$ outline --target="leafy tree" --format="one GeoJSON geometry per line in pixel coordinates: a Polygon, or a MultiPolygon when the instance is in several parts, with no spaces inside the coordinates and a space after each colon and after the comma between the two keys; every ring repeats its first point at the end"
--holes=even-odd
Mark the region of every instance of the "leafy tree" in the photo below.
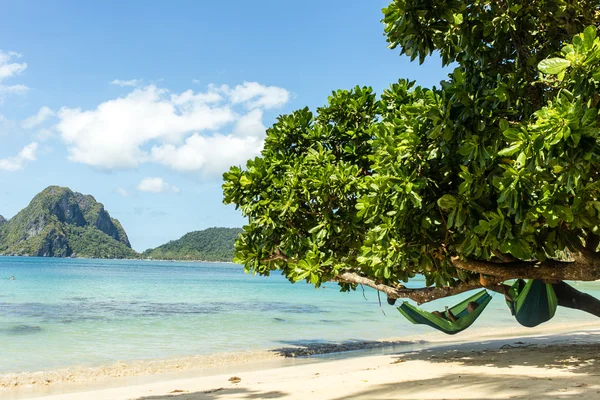
{"type": "Polygon", "coordinates": [[[246,168],[232,167],[224,176],[224,202],[235,204],[249,220],[236,244],[236,258],[249,271],[265,275],[279,269],[292,282],[305,280],[317,286],[327,281],[337,281],[344,291],[363,283],[386,293],[389,299],[410,298],[421,303],[484,286],[499,291],[501,282],[513,278],[553,279],[560,305],[584,310],[600,316],[600,302],[566,284],[563,280],[600,280],[599,230],[600,226],[600,134],[598,110],[600,81],[599,1],[449,0],[395,0],[383,10],[385,31],[389,47],[420,62],[435,52],[446,66],[457,66],[439,88],[422,88],[404,79],[393,84],[378,98],[369,87],[333,91],[327,105],[312,112],[307,108],[280,117],[268,131],[262,156],[248,162],[246,168]],[[426,277],[426,288],[410,289],[402,284],[420,273],[426,277]]]}

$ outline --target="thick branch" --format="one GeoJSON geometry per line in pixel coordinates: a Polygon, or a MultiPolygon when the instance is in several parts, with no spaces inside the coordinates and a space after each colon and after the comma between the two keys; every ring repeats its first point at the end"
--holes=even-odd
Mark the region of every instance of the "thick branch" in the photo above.
{"type": "MultiPolygon", "coordinates": [[[[454,286],[444,287],[408,288],[402,286],[394,287],[378,283],[369,278],[361,276],[355,273],[345,272],[332,279],[340,283],[359,284],[373,288],[386,294],[389,299],[408,298],[420,304],[434,300],[462,293],[474,289],[483,287],[478,280],[474,280],[467,282],[458,282],[454,286]]],[[[502,282],[503,278],[494,278],[492,277],[488,279],[488,285],[494,285],[502,282]]]]}
{"type": "Polygon", "coordinates": [[[596,253],[585,251],[573,254],[574,261],[565,262],[548,259],[542,262],[517,262],[501,264],[491,262],[474,260],[462,260],[458,257],[453,257],[452,262],[456,267],[464,270],[507,279],[515,278],[532,279],[570,280],[591,281],[600,279],[600,256],[596,253]]]}
{"type": "Polygon", "coordinates": [[[569,308],[581,310],[600,317],[600,300],[588,294],[581,292],[564,282],[560,282],[552,285],[556,294],[558,301],[558,305],[569,308]]]}

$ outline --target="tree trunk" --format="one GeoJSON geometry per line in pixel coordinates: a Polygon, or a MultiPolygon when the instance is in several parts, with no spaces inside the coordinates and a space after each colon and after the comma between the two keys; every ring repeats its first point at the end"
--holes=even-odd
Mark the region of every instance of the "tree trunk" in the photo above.
{"type": "Polygon", "coordinates": [[[556,294],[558,301],[558,305],[567,308],[577,309],[591,314],[600,317],[600,300],[588,294],[579,291],[566,283],[562,281],[552,285],[556,294]]]}

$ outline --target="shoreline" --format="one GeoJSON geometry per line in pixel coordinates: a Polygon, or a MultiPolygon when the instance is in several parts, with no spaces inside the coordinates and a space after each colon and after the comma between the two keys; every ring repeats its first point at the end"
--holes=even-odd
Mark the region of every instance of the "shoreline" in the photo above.
{"type": "Polygon", "coordinates": [[[567,345],[593,338],[600,344],[600,325],[591,324],[542,328],[532,332],[523,329],[515,330],[506,330],[492,334],[481,329],[461,337],[432,336],[432,340],[425,340],[414,337],[373,341],[356,341],[339,344],[331,343],[309,343],[305,346],[232,353],[219,353],[158,360],[120,361],[111,365],[94,367],[74,367],[48,371],[1,374],[0,379],[0,396],[9,400],[17,400],[48,395],[95,390],[113,390],[134,385],[145,385],[184,379],[201,379],[208,380],[221,374],[254,373],[267,369],[279,371],[288,367],[299,367],[308,365],[347,361],[371,357],[388,357],[392,354],[425,354],[465,348],[485,350],[492,348],[501,342],[507,344],[511,341],[518,343],[536,341],[546,345],[567,345]]]}
{"type": "Polygon", "coordinates": [[[117,258],[85,257],[81,257],[77,256],[75,257],[67,256],[69,257],[47,256],[27,255],[5,254],[0,254],[0,258],[31,258],[54,259],[59,259],[64,260],[68,259],[77,260],[109,260],[132,261],[166,262],[178,262],[201,263],[228,264],[239,265],[230,260],[228,261],[215,261],[180,259],[182,260],[174,259],[159,259],[137,258],[117,258]]]}

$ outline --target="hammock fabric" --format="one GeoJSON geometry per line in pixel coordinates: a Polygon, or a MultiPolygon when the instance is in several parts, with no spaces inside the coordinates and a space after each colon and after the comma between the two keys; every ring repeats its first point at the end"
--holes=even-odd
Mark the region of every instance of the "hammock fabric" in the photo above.
{"type": "Polygon", "coordinates": [[[485,289],[468,298],[449,309],[456,318],[456,322],[438,316],[429,312],[424,311],[412,305],[405,301],[398,309],[401,314],[414,324],[425,324],[450,335],[458,333],[469,327],[478,317],[492,298],[485,289]],[[469,313],[466,306],[471,302],[475,302],[480,305],[469,313]]]}
{"type": "Polygon", "coordinates": [[[526,327],[534,327],[551,319],[555,314],[557,306],[557,297],[551,284],[546,284],[540,279],[530,280],[526,283],[521,278],[514,283],[509,291],[509,295],[514,302],[506,301],[512,313],[520,324],[526,327]]]}

